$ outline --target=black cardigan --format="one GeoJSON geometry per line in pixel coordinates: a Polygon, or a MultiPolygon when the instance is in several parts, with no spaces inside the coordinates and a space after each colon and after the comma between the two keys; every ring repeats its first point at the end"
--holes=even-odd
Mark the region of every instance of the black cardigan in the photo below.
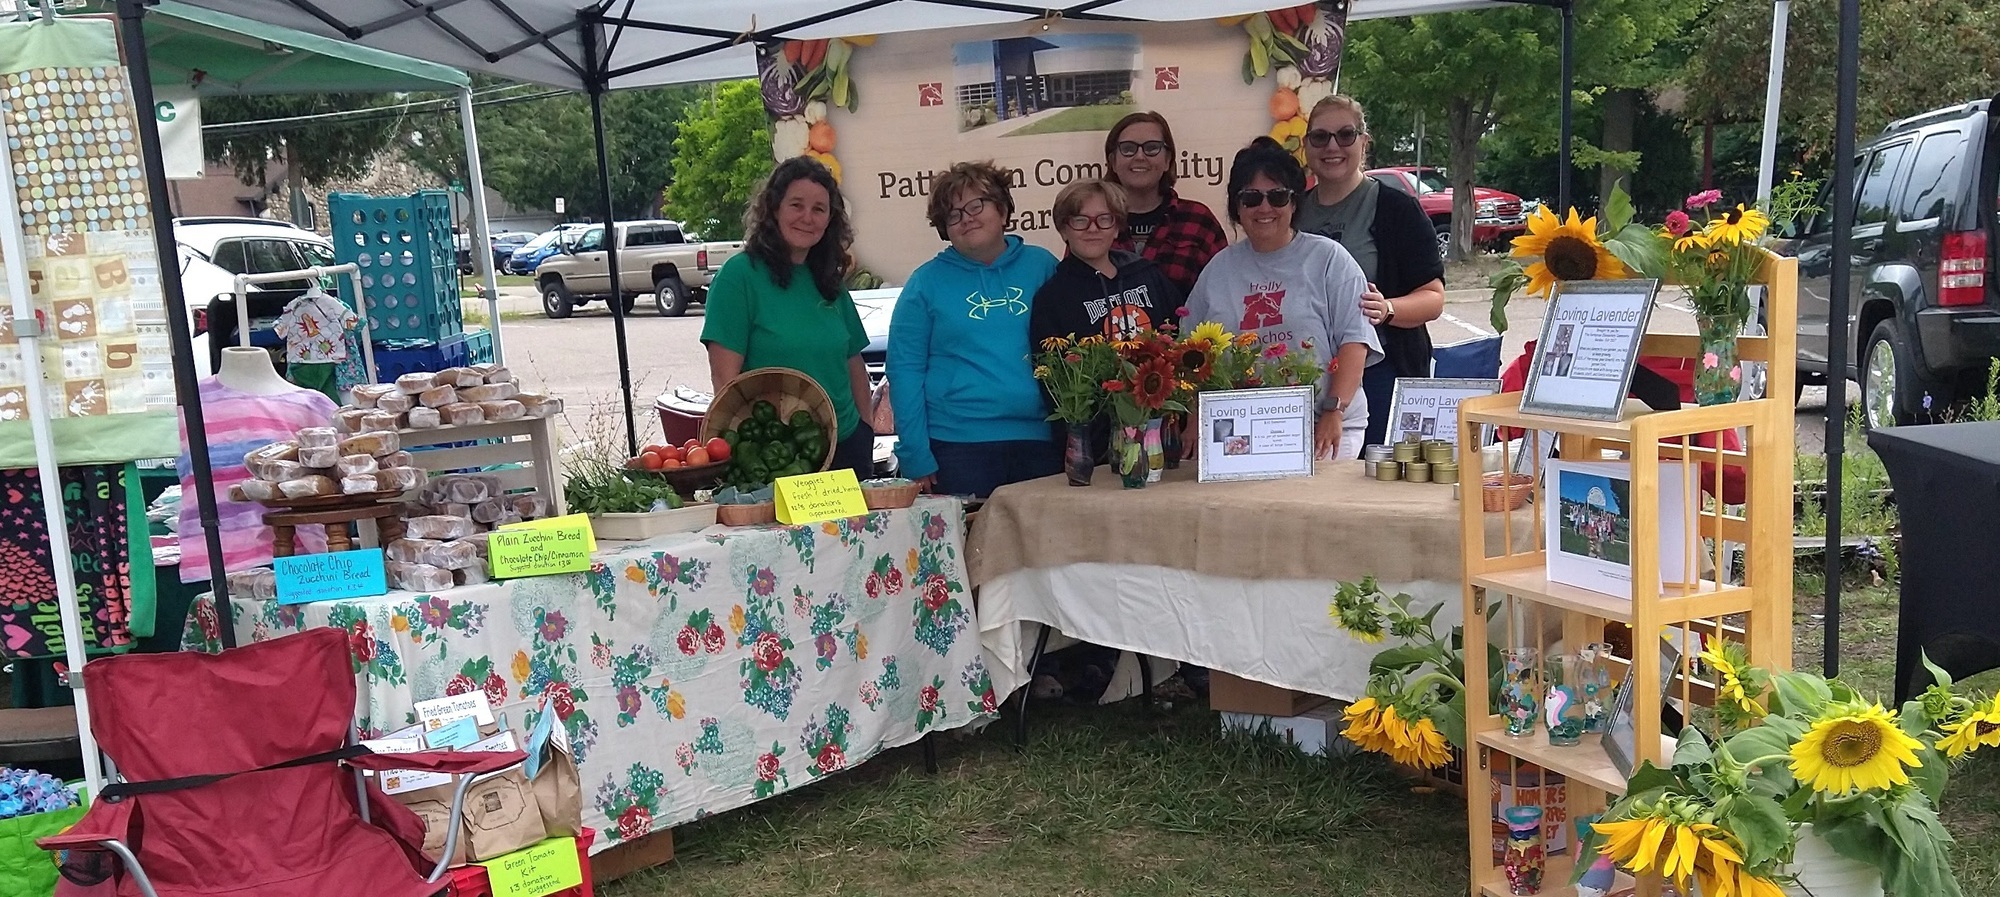
{"type": "MultiPolygon", "coordinates": [[[[1435,228],[1415,198],[1385,183],[1379,187],[1375,216],[1370,231],[1377,248],[1378,262],[1375,283],[1381,294],[1393,300],[1444,276],[1444,266],[1437,249],[1435,228]]],[[[1412,328],[1378,325],[1377,330],[1385,357],[1383,362],[1400,377],[1429,377],[1433,346],[1426,326],[1412,328]]]]}

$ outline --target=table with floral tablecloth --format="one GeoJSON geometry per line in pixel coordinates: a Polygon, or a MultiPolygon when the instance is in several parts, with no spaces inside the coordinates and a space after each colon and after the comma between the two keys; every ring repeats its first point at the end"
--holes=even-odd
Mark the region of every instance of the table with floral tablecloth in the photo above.
{"type": "MultiPolygon", "coordinates": [[[[994,712],[995,694],[983,662],[963,560],[964,514],[956,501],[925,498],[913,507],[809,526],[710,530],[640,542],[603,544],[591,573],[512,580],[449,590],[290,606],[232,598],[238,642],[264,640],[318,626],[345,629],[361,683],[356,712],[358,730],[372,737],[414,722],[415,701],[482,689],[517,732],[534,726],[544,695],[571,735],[584,791],[584,823],[605,833],[596,850],[796,788],[935,731],[963,726],[994,712]]],[[[185,643],[192,649],[220,650],[213,597],[203,596],[191,611],[185,643]]]]}

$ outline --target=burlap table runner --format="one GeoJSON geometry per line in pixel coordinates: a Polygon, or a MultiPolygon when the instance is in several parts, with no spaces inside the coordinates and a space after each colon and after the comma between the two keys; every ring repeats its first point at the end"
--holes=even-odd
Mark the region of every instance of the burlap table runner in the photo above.
{"type": "MultiPolygon", "coordinates": [[[[1386,582],[1461,581],[1460,506],[1450,485],[1384,482],[1364,477],[1361,461],[1320,462],[1314,477],[1266,481],[1200,484],[1191,462],[1165,473],[1164,481],[1136,490],[1124,489],[1115,473],[1101,466],[1089,487],[1071,487],[1061,475],[1003,487],[980,509],[968,543],[971,579],[976,587],[1016,570],[1090,563],[1154,565],[1247,579],[1355,580],[1371,574],[1386,582]]],[[[1512,535],[1517,546],[1531,544],[1536,523],[1531,506],[1513,514],[1512,535]]],[[[1487,521],[1488,546],[1501,545],[1503,516],[1494,514],[1487,521]]],[[[1477,478],[1464,489],[1467,499],[1479,501],[1477,478]]]]}

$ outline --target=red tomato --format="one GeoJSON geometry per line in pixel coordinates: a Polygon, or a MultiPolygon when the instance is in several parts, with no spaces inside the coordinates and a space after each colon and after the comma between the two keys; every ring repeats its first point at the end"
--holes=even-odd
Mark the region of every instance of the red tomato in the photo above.
{"type": "Polygon", "coordinates": [[[705,448],[697,446],[688,452],[686,459],[686,463],[690,466],[698,466],[710,463],[711,458],[705,448]]]}
{"type": "Polygon", "coordinates": [[[644,447],[641,452],[652,452],[664,456],[668,447],[658,444],[652,444],[644,447]]]}
{"type": "Polygon", "coordinates": [[[641,454],[640,459],[644,468],[648,470],[658,470],[662,468],[665,459],[658,453],[652,451],[648,451],[641,454]]]}
{"type": "Polygon", "coordinates": [[[686,461],[686,454],[685,450],[679,447],[668,446],[663,451],[663,457],[682,462],[686,461]]]}
{"type": "Polygon", "coordinates": [[[673,469],[680,468],[684,466],[683,462],[675,458],[668,458],[663,461],[662,466],[663,469],[673,469]]]}
{"type": "Polygon", "coordinates": [[[708,455],[712,461],[727,461],[731,455],[731,449],[727,442],[719,437],[709,439],[705,446],[708,455]]]}
{"type": "Polygon", "coordinates": [[[698,439],[690,438],[683,443],[680,447],[683,451],[689,451],[702,445],[698,439]]]}

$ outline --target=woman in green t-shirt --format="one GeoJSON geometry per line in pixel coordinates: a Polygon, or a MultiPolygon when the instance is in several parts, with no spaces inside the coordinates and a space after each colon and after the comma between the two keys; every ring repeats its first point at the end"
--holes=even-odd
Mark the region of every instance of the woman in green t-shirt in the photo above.
{"type": "Polygon", "coordinates": [[[791,367],[813,378],[830,396],[839,423],[833,468],[852,468],[861,479],[871,475],[874,433],[859,414],[869,404],[870,388],[861,352],[869,342],[850,294],[840,284],[853,233],[848,214],[832,174],[819,162],[799,156],[779,164],[752,201],[745,218],[747,237],[743,253],[728,260],[713,278],[707,294],[702,340],[707,348],[713,388],[718,392],[741,372],[767,367],[791,367]]]}

